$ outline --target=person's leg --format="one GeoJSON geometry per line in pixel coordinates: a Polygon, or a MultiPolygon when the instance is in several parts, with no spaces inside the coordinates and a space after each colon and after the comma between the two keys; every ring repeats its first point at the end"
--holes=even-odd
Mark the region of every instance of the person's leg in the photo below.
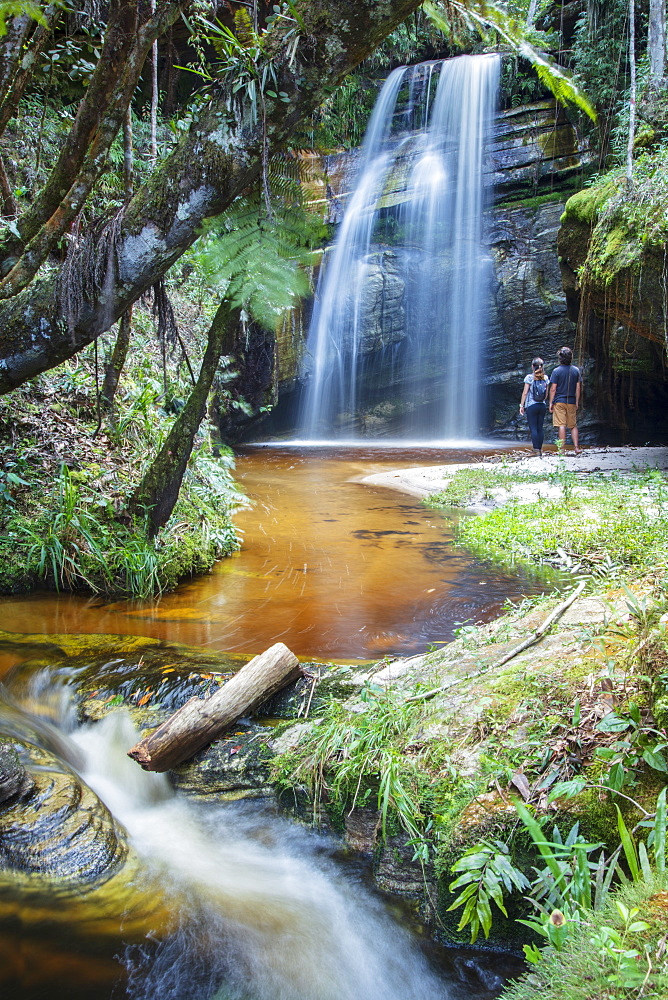
{"type": "Polygon", "coordinates": [[[544,419],[547,408],[546,404],[542,403],[534,407],[538,411],[536,417],[536,443],[535,448],[537,446],[541,459],[544,440],[544,419]]]}
{"type": "Polygon", "coordinates": [[[580,453],[579,442],[579,432],[577,426],[574,426],[571,430],[571,435],[574,447],[575,453],[578,454],[580,453]]]}
{"type": "Polygon", "coordinates": [[[566,425],[559,425],[558,432],[559,430],[559,439],[562,445],[562,448],[565,448],[566,440],[566,425]]]}
{"type": "Polygon", "coordinates": [[[540,450],[540,445],[538,442],[538,432],[537,411],[541,408],[537,403],[526,408],[525,412],[530,431],[532,445],[535,450],[540,450]]]}

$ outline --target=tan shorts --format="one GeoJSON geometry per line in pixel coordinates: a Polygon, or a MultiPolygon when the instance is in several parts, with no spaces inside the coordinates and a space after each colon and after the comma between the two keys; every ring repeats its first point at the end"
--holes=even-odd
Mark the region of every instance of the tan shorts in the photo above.
{"type": "Polygon", "coordinates": [[[568,403],[558,402],[553,405],[553,426],[556,427],[566,426],[569,430],[576,427],[576,405],[568,403]]]}

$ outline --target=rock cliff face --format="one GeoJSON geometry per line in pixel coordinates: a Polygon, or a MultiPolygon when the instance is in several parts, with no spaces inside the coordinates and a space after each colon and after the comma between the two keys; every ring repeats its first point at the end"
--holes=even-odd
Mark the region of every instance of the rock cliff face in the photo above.
{"type": "MultiPolygon", "coordinates": [[[[575,328],[568,316],[565,296],[562,288],[556,244],[564,201],[559,199],[536,205],[499,206],[493,211],[491,243],[495,280],[485,363],[486,380],[488,385],[487,410],[484,430],[488,433],[525,439],[527,435],[526,419],[519,417],[518,407],[524,375],[531,370],[531,359],[542,356],[548,369],[555,363],[556,352],[563,344],[573,344],[575,328]]],[[[591,429],[591,417],[588,412],[580,423],[586,432],[591,429]]]]}
{"type": "MultiPolygon", "coordinates": [[[[575,326],[569,317],[558,264],[556,239],[567,190],[579,182],[588,160],[588,150],[580,148],[574,128],[553,101],[544,101],[499,113],[495,121],[489,178],[497,203],[488,213],[492,276],[487,348],[480,364],[486,398],[481,433],[526,439],[526,422],[517,420],[522,378],[537,354],[551,364],[559,347],[574,340],[575,326]]],[[[302,311],[289,317],[276,335],[273,392],[268,380],[249,400],[254,414],[223,428],[230,439],[246,439],[295,434],[299,401],[309,370],[304,348],[311,304],[307,304],[302,311]],[[277,403],[269,416],[256,417],[259,406],[277,403]]],[[[390,232],[387,245],[377,244],[372,254],[369,292],[362,305],[366,315],[364,351],[369,354],[401,341],[405,335],[402,280],[396,272],[390,232]]],[[[333,225],[341,220],[359,152],[353,151],[335,156],[304,155],[311,201],[333,225]]],[[[365,419],[373,435],[396,433],[401,419],[393,405],[397,374],[395,367],[384,386],[374,385],[365,419]]],[[[407,173],[399,167],[383,195],[383,205],[393,207],[406,198],[402,183],[407,173]]],[[[428,376],[419,386],[420,404],[428,412],[440,387],[428,376]]],[[[406,358],[401,376],[414,381],[416,375],[406,358]]]]}
{"type": "Polygon", "coordinates": [[[578,343],[597,360],[592,382],[602,441],[609,436],[651,443],[664,441],[668,432],[668,380],[665,367],[668,267],[665,243],[657,240],[651,221],[665,215],[660,186],[653,187],[649,176],[644,182],[644,190],[636,192],[636,204],[643,206],[645,217],[640,225],[625,218],[622,205],[611,207],[600,220],[602,206],[616,194],[615,182],[603,183],[580,192],[568,202],[558,234],[558,250],[562,280],[570,317],[578,323],[578,343]]]}

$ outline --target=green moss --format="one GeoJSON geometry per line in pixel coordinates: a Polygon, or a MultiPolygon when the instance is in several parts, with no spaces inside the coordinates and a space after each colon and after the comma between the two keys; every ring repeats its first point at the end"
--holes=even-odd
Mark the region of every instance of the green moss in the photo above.
{"type": "Polygon", "coordinates": [[[592,226],[598,221],[600,211],[605,205],[610,197],[617,192],[618,186],[617,181],[608,181],[581,190],[568,199],[561,220],[562,225],[572,220],[592,226]]]}

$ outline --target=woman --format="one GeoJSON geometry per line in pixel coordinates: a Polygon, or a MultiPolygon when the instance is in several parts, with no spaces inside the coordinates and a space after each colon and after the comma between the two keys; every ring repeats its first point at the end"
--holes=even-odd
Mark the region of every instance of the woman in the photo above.
{"type": "Polygon", "coordinates": [[[543,424],[547,406],[547,400],[549,384],[544,372],[544,361],[540,358],[535,358],[532,362],[532,372],[525,377],[522,395],[519,408],[521,414],[526,414],[530,430],[533,447],[541,459],[544,436],[543,424]]]}

